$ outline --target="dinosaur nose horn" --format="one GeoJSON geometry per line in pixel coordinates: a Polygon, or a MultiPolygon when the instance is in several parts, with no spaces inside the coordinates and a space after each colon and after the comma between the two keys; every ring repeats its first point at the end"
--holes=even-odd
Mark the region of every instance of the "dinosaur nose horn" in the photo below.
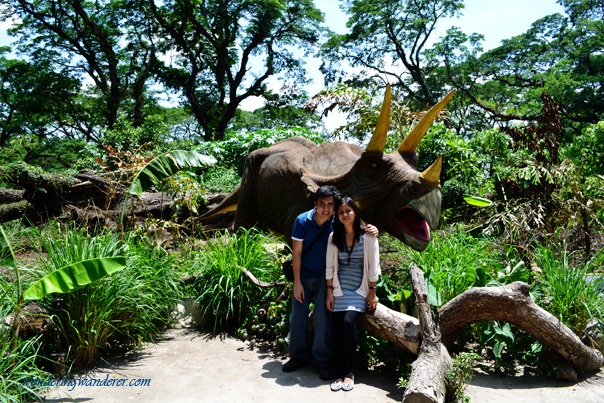
{"type": "Polygon", "coordinates": [[[402,142],[398,149],[399,152],[404,153],[411,153],[415,152],[420,142],[428,130],[436,116],[441,111],[454,95],[455,91],[453,90],[427,112],[420,121],[402,142]]]}
{"type": "Polygon", "coordinates": [[[391,97],[391,89],[390,84],[387,84],[386,91],[377,124],[372,137],[365,151],[374,151],[383,152],[385,146],[387,131],[388,133],[390,115],[391,97]]]}
{"type": "Polygon", "coordinates": [[[440,175],[442,167],[442,155],[440,155],[433,164],[420,174],[421,177],[428,182],[436,184],[440,182],[440,175]]]}

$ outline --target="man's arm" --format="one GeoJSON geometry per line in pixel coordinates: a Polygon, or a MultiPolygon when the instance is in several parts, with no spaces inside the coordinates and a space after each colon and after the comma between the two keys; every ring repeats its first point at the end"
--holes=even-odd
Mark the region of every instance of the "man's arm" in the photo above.
{"type": "Polygon", "coordinates": [[[377,237],[379,233],[378,228],[371,224],[366,224],[365,230],[367,234],[372,236],[377,237]]]}
{"type": "Polygon", "coordinates": [[[304,297],[304,290],[300,279],[301,265],[301,258],[303,246],[303,241],[292,240],[292,262],[294,278],[294,297],[297,301],[301,303],[304,297]]]}

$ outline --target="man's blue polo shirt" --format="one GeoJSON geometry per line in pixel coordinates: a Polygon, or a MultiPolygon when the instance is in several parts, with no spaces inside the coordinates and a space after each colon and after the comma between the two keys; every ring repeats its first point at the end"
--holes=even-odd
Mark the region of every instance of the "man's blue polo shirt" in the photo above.
{"type": "Polygon", "coordinates": [[[301,271],[301,278],[325,277],[326,261],[326,255],[328,238],[333,229],[333,219],[326,222],[320,227],[314,219],[316,208],[301,214],[294,221],[291,238],[294,240],[303,242],[302,266],[301,271]],[[321,237],[315,241],[310,250],[306,250],[309,244],[313,242],[319,236],[321,237]]]}

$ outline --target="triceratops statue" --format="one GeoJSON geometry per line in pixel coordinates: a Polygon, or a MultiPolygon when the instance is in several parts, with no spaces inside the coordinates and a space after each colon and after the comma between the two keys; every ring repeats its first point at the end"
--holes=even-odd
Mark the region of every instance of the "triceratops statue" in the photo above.
{"type": "Polygon", "coordinates": [[[430,109],[400,145],[397,151],[390,154],[384,153],[390,115],[391,91],[388,85],[375,131],[366,149],[352,144],[342,142],[315,144],[303,137],[293,137],[252,152],[248,156],[240,185],[217,206],[203,215],[202,219],[236,209],[234,228],[258,225],[289,237],[296,216],[313,207],[312,194],[320,185],[335,185],[342,194],[352,197],[359,206],[361,218],[366,222],[373,224],[381,231],[386,231],[416,250],[423,251],[430,241],[430,228],[434,229],[438,225],[441,205],[440,178],[442,155],[422,173],[415,169],[417,146],[431,125],[434,119],[452,97],[453,91],[430,109]]]}

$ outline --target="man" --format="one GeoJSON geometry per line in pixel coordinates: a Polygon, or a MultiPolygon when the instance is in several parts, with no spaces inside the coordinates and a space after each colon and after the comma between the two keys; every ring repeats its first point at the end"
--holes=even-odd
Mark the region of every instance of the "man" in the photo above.
{"type": "MultiPolygon", "coordinates": [[[[332,367],[332,355],[329,339],[331,332],[331,315],[326,306],[326,283],[325,278],[327,241],[332,228],[334,210],[341,198],[337,189],[333,186],[321,186],[315,193],[314,208],[299,215],[293,225],[292,236],[292,263],[294,275],[292,307],[290,318],[290,333],[289,348],[290,360],[283,365],[283,372],[292,372],[308,364],[312,355],[319,370],[319,375],[322,380],[330,380],[333,376],[332,367]],[[309,305],[314,301],[314,338],[312,347],[306,346],[306,326],[308,321],[309,305]]],[[[368,233],[377,236],[377,229],[373,226],[369,225],[367,229],[368,233]]]]}

